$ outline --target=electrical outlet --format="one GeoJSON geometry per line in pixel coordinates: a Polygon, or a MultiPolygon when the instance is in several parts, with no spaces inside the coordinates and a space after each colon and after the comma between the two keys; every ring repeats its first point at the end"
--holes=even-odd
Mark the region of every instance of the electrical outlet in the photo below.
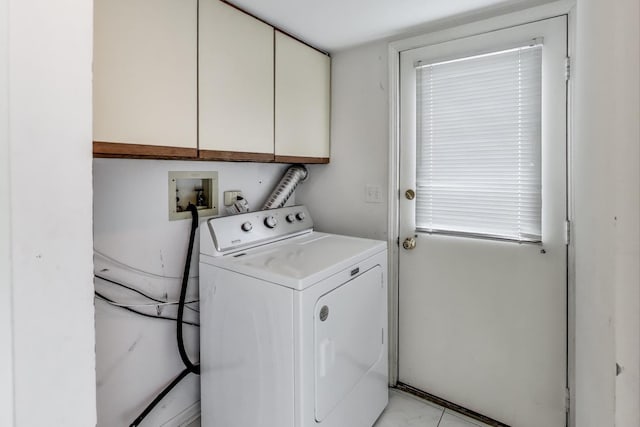
{"type": "Polygon", "coordinates": [[[234,204],[239,196],[243,196],[241,191],[224,191],[224,205],[226,206],[230,206],[234,204]]]}
{"type": "Polygon", "coordinates": [[[382,190],[381,186],[377,185],[365,185],[365,203],[382,203],[382,190]]]}

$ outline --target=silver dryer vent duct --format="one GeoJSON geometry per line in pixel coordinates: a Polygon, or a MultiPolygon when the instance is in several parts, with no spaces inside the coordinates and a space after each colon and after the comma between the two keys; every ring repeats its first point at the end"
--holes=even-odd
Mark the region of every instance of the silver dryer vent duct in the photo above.
{"type": "Polygon", "coordinates": [[[292,194],[295,190],[298,184],[306,179],[308,175],[308,171],[304,165],[298,164],[289,167],[261,209],[265,210],[283,207],[292,194]]]}

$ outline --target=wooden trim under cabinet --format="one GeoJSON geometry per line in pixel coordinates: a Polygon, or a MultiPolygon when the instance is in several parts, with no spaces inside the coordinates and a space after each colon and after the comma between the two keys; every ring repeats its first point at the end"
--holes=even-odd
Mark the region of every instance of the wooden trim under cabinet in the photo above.
{"type": "Polygon", "coordinates": [[[305,157],[289,156],[285,156],[275,155],[275,162],[280,163],[292,163],[315,164],[327,164],[330,162],[330,158],[326,157],[305,157]]]}
{"type": "Polygon", "coordinates": [[[93,158],[125,158],[148,159],[184,159],[193,160],[197,159],[198,151],[194,148],[159,146],[137,144],[104,142],[100,141],[93,141],[93,158]]]}
{"type": "Polygon", "coordinates": [[[243,162],[265,162],[270,163],[274,161],[274,155],[270,153],[237,152],[212,150],[198,150],[198,160],[230,161],[243,162]]]}
{"type": "Polygon", "coordinates": [[[104,142],[100,141],[93,141],[93,158],[121,158],[144,159],[168,159],[191,160],[228,161],[240,162],[287,163],[322,164],[327,164],[331,161],[329,157],[284,156],[267,153],[240,152],[209,150],[198,150],[193,148],[158,146],[137,144],[104,142]]]}

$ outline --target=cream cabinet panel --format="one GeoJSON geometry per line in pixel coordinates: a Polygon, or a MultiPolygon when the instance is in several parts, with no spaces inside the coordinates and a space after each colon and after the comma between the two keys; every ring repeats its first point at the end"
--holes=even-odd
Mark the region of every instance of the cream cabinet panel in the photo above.
{"type": "Polygon", "coordinates": [[[276,161],[289,157],[306,157],[321,161],[328,161],[330,154],[330,57],[284,34],[276,31],[275,124],[275,149],[276,161]]]}
{"type": "MultiPolygon", "coordinates": [[[[197,146],[197,0],[94,0],[94,141],[115,143],[188,148],[195,154],[197,146]]],[[[178,154],[186,153],[178,150],[178,154]]]]}
{"type": "Polygon", "coordinates": [[[200,0],[199,21],[199,141],[200,157],[239,160],[244,159],[229,153],[262,153],[269,157],[261,160],[273,160],[274,110],[274,60],[273,56],[274,28],[218,0],[200,0]]]}

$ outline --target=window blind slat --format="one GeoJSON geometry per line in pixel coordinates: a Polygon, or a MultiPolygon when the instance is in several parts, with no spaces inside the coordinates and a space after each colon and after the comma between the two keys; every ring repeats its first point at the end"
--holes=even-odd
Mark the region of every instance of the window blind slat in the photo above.
{"type": "Polygon", "coordinates": [[[416,225],[419,229],[503,238],[520,241],[541,241],[541,99],[542,45],[536,45],[453,61],[418,66],[416,70],[417,86],[417,148],[416,225]]]}

